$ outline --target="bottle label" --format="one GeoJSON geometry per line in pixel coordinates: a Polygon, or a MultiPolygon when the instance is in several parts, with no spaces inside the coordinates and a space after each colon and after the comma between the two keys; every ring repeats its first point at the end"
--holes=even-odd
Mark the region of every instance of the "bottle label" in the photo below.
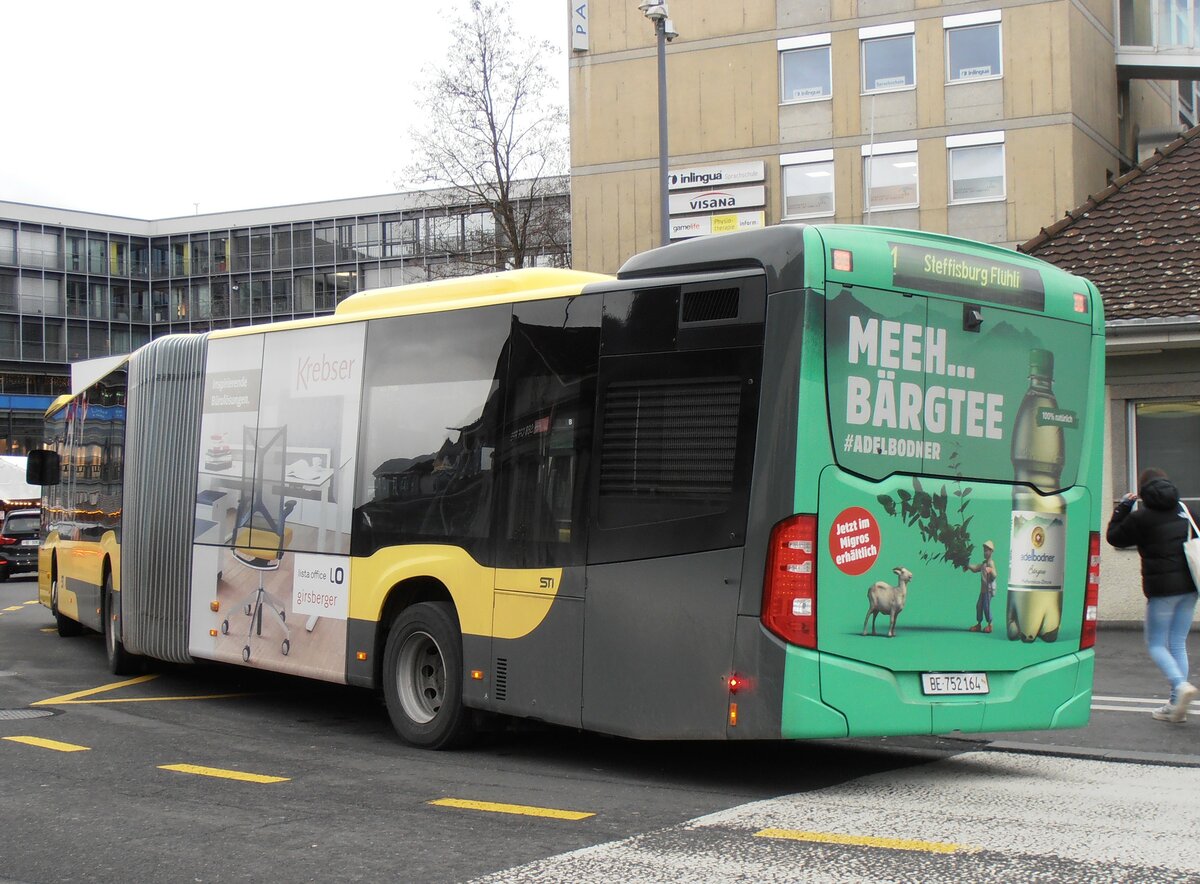
{"type": "Polygon", "coordinates": [[[1009,591],[1027,591],[1038,590],[1062,592],[1063,585],[1066,520],[1065,514],[1016,510],[1012,512],[1009,582],[1009,591]]]}

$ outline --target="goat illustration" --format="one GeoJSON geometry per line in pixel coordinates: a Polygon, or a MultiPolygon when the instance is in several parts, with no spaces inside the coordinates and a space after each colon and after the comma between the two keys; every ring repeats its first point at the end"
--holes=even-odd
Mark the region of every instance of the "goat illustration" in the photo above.
{"type": "Polygon", "coordinates": [[[907,587],[913,576],[912,572],[902,566],[892,569],[898,579],[898,585],[893,586],[884,581],[877,581],[868,590],[869,609],[864,620],[862,635],[867,635],[867,624],[870,620],[872,635],[876,635],[875,622],[880,612],[891,616],[888,637],[894,637],[897,618],[906,604],[907,587]]]}

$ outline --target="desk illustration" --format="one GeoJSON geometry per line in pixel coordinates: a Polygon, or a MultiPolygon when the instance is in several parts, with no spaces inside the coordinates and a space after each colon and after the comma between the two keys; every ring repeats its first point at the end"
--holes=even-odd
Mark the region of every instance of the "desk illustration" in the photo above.
{"type": "MultiPolygon", "coordinates": [[[[335,470],[328,467],[316,467],[305,461],[296,461],[289,465],[284,474],[281,493],[304,497],[315,494],[319,504],[318,520],[319,548],[324,551],[329,549],[329,529],[327,512],[335,470]]],[[[205,465],[199,471],[201,493],[210,489],[223,488],[238,490],[243,488],[245,480],[242,474],[242,465],[240,459],[230,460],[230,466],[225,469],[212,469],[205,465]]],[[[339,498],[337,510],[340,514],[341,503],[339,498]]]]}

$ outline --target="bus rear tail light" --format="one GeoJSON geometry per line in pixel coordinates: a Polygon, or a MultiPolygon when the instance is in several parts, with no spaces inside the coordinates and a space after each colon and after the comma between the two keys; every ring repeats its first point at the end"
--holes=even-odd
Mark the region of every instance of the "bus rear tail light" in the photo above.
{"type": "Polygon", "coordinates": [[[1092,648],[1096,641],[1098,617],[1098,601],[1100,578],[1100,541],[1098,532],[1091,532],[1089,536],[1089,547],[1083,618],[1081,633],[1080,649],[1092,648]]]}
{"type": "Polygon", "coordinates": [[[771,534],[764,585],[761,619],[765,627],[784,641],[803,647],[816,649],[816,540],[817,518],[811,514],[799,514],[777,523],[771,534]]]}

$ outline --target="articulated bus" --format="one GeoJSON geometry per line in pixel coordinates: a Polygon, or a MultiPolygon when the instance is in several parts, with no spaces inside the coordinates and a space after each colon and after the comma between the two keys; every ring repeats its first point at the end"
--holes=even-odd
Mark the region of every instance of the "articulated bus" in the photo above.
{"type": "Polygon", "coordinates": [[[112,670],[123,673],[147,661],[219,661],[381,690],[400,738],[431,749],[458,743],[488,718],[518,717],[639,739],[786,739],[1082,727],[1089,718],[1097,606],[1104,349],[1101,299],[1091,283],[1012,251],[903,229],[787,225],[683,242],[632,257],[614,277],[565,270],[527,269],[355,293],[330,316],[161,338],[141,348],[98,382],[49,408],[44,448],[31,457],[30,479],[45,487],[38,592],[63,634],[102,631],[112,670]]]}

